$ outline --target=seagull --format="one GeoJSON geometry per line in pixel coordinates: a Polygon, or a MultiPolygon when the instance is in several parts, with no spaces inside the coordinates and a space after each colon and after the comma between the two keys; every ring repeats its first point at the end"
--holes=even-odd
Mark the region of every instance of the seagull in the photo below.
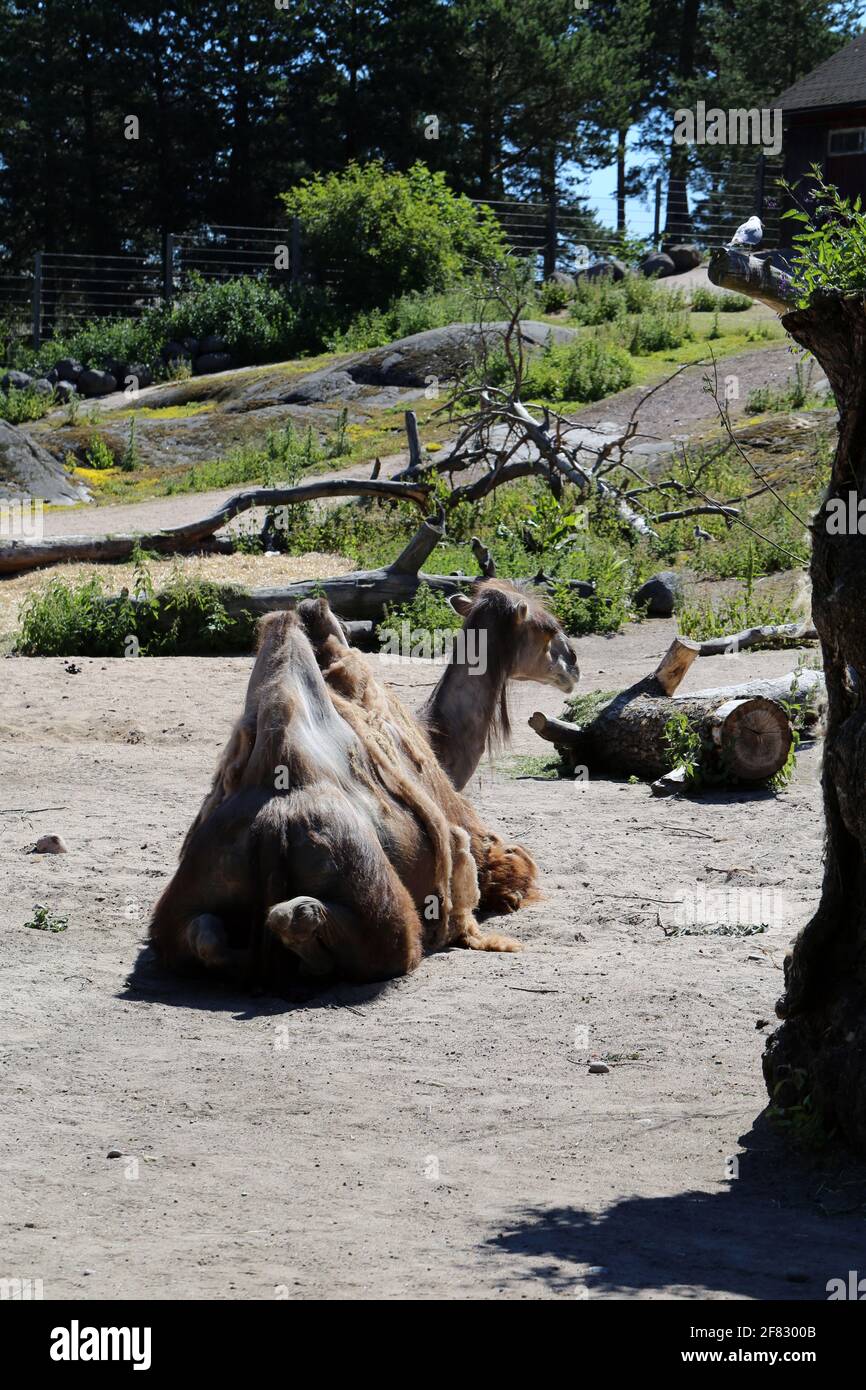
{"type": "Polygon", "coordinates": [[[763,236],[763,228],[760,219],[756,216],[751,216],[747,221],[738,227],[729,245],[734,246],[744,246],[753,247],[759,245],[763,236]]]}

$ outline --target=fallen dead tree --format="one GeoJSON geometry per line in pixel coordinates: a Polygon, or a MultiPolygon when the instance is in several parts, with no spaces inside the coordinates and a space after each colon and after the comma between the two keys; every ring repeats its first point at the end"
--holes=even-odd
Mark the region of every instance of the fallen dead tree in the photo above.
{"type": "Polygon", "coordinates": [[[818,640],[818,634],[813,624],[805,622],[758,626],[727,635],[705,640],[699,643],[699,656],[731,655],[745,649],[759,645],[765,648],[789,646],[818,640]]]}
{"type": "Polygon", "coordinates": [[[328,479],[286,487],[264,487],[249,489],[236,494],[207,516],[180,526],[140,535],[73,536],[11,542],[0,547],[0,574],[11,574],[46,565],[70,561],[116,561],[129,558],[136,547],[158,553],[177,553],[201,548],[213,539],[217,531],[242,512],[257,507],[275,508],[302,504],[313,500],[362,496],[392,500],[409,500],[424,510],[429,504],[430,486],[422,481],[398,482],[373,479],[328,479]]]}
{"type": "Polygon", "coordinates": [[[615,696],[584,726],[535,712],[528,721],[537,734],[555,746],[566,768],[572,772],[581,767],[612,775],[628,775],[686,782],[682,770],[672,767],[671,730],[686,721],[687,730],[695,739],[696,755],[702,776],[753,784],[768,781],[785,766],[793,742],[792,714],[823,697],[823,676],[817,671],[796,672],[772,681],[760,681],[678,695],[674,692],[697,654],[699,645],[677,638],[655,672],[615,696]]]}

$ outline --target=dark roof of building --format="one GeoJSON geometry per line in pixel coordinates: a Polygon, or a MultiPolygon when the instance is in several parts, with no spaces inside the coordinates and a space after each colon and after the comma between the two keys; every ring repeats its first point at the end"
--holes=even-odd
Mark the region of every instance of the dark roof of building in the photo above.
{"type": "Polygon", "coordinates": [[[866,34],[862,34],[782,93],[775,103],[777,107],[789,112],[821,108],[829,108],[850,105],[866,104],[866,34]]]}

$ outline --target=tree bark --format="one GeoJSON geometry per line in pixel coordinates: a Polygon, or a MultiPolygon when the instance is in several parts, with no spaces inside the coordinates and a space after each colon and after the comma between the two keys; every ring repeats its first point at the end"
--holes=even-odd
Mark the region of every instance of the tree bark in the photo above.
{"type": "Polygon", "coordinates": [[[792,295],[790,275],[773,264],[770,257],[761,258],[735,247],[726,247],[713,250],[708,267],[708,277],[712,283],[724,288],[741,293],[766,304],[780,314],[785,314],[790,311],[792,295]]]}
{"type": "Polygon", "coordinates": [[[812,611],[822,648],[828,700],[822,782],[825,822],[823,893],[817,911],[800,933],[785,966],[785,991],[776,1008],[783,1024],[769,1039],[764,1057],[764,1074],[770,1097],[781,1107],[807,1103],[828,1131],[835,1131],[861,1152],[866,1152],[866,708],[861,697],[866,679],[866,537],[857,530],[841,535],[830,524],[835,499],[866,496],[866,314],[863,299],[818,293],[807,308],[786,314],[782,324],[795,340],[813,352],[828,377],[840,410],[838,441],[827,495],[812,523],[812,611]]]}

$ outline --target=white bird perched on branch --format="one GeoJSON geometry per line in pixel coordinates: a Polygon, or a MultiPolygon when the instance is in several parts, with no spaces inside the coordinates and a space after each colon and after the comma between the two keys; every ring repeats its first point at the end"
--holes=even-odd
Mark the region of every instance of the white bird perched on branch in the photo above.
{"type": "Polygon", "coordinates": [[[753,215],[744,223],[738,227],[729,245],[734,246],[746,246],[751,247],[756,246],[761,242],[763,235],[763,227],[759,218],[753,215]]]}

